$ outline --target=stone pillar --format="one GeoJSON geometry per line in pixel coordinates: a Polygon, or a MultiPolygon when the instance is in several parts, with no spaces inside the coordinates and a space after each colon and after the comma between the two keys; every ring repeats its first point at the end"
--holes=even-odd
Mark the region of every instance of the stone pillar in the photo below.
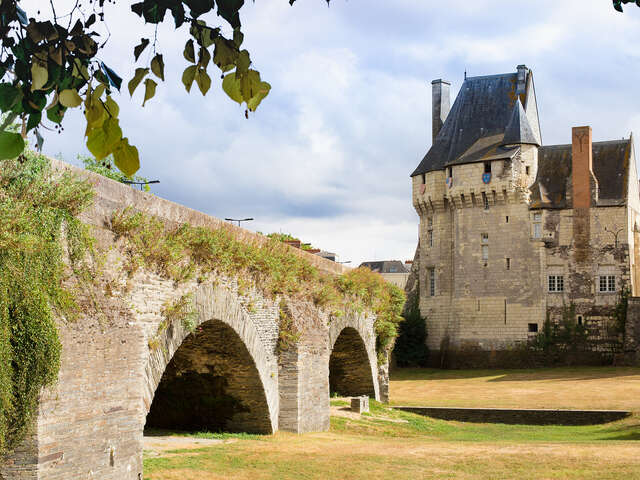
{"type": "Polygon", "coordinates": [[[450,110],[450,82],[440,79],[432,81],[432,141],[434,142],[446,119],[450,110]]]}

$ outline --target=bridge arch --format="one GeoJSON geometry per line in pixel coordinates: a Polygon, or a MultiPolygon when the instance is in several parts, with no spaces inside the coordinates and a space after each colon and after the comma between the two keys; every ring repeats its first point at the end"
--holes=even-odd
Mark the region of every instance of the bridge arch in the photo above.
{"type": "Polygon", "coordinates": [[[277,428],[278,411],[277,362],[274,355],[268,351],[258,329],[234,292],[222,286],[203,285],[195,293],[195,304],[198,316],[195,331],[189,331],[179,322],[173,322],[158,338],[158,347],[150,349],[145,369],[144,412],[146,416],[146,426],[181,430],[242,431],[257,433],[273,433],[277,428]]]}
{"type": "Polygon", "coordinates": [[[330,349],[329,364],[329,389],[331,395],[335,393],[342,396],[359,396],[366,395],[379,401],[379,391],[377,357],[375,347],[375,336],[373,332],[373,319],[362,316],[349,316],[345,319],[335,320],[331,323],[329,334],[330,349]]]}

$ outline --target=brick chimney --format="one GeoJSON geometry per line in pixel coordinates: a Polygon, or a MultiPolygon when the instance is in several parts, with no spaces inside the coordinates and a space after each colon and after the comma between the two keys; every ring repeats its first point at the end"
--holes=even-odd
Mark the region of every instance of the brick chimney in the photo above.
{"type": "Polygon", "coordinates": [[[592,130],[590,126],[585,126],[581,127],[573,127],[572,132],[572,190],[573,208],[590,208],[591,204],[592,194],[593,163],[592,158],[592,130]]]}
{"type": "Polygon", "coordinates": [[[432,81],[432,141],[434,142],[448,115],[450,110],[450,82],[440,79],[432,81]]]}
{"type": "MultiPolygon", "coordinates": [[[[580,265],[588,267],[591,258],[590,239],[590,209],[592,201],[597,195],[597,182],[593,173],[592,136],[592,130],[590,126],[572,128],[572,189],[573,223],[574,258],[576,262],[576,270],[580,271],[580,265]]],[[[583,285],[584,292],[576,292],[587,295],[588,285],[583,285]]],[[[588,268],[583,273],[587,275],[588,268]]]]}

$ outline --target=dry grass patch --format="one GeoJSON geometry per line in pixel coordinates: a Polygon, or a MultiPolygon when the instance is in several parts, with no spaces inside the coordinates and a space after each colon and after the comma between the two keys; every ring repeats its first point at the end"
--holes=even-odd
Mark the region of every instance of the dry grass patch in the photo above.
{"type": "MultiPolygon", "coordinates": [[[[150,480],[235,478],[251,480],[298,479],[400,480],[409,479],[597,479],[611,480],[640,478],[640,444],[635,440],[640,438],[640,418],[636,417],[608,425],[567,427],[468,424],[435,420],[392,410],[372,401],[372,415],[333,417],[330,432],[301,435],[281,433],[271,436],[238,438],[234,444],[223,443],[198,450],[185,450],[183,456],[173,452],[167,457],[145,459],[145,478],[150,480]]],[[[334,406],[344,403],[333,401],[334,406]]]]}
{"type": "Polygon", "coordinates": [[[556,368],[529,370],[446,370],[424,369],[401,369],[392,373],[390,385],[390,396],[392,404],[401,405],[507,408],[596,409],[616,409],[640,412],[640,367],[580,367],[576,368],[556,368]]]}

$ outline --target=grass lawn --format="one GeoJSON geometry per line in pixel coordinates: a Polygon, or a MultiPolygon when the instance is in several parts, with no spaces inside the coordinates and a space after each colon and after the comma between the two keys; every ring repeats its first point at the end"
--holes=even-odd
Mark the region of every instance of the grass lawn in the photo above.
{"type": "Polygon", "coordinates": [[[579,409],[619,409],[640,412],[640,368],[626,367],[576,367],[527,370],[446,370],[424,369],[400,369],[391,374],[390,395],[392,404],[400,405],[475,407],[579,409]]]}
{"type": "MultiPolygon", "coordinates": [[[[640,414],[622,421],[604,425],[571,427],[477,424],[441,421],[393,410],[372,401],[372,414],[359,416],[341,411],[344,401],[332,400],[334,414],[329,432],[300,435],[281,433],[270,436],[195,434],[194,438],[219,438],[220,442],[205,447],[145,453],[144,478],[149,480],[242,479],[347,479],[351,480],[404,479],[640,479],[640,414]]],[[[582,368],[527,371],[457,371],[411,370],[396,372],[392,379],[391,394],[393,403],[438,405],[609,408],[640,410],[640,369],[603,369],[582,368]],[[539,404],[545,391],[552,395],[547,403],[539,404]],[[465,381],[469,388],[465,403],[463,392],[465,381]],[[534,395],[530,398],[527,385],[532,385],[534,395]],[[491,402],[493,395],[497,401],[502,397],[504,403],[491,402]],[[613,399],[606,400],[607,387],[613,399]]]]}

